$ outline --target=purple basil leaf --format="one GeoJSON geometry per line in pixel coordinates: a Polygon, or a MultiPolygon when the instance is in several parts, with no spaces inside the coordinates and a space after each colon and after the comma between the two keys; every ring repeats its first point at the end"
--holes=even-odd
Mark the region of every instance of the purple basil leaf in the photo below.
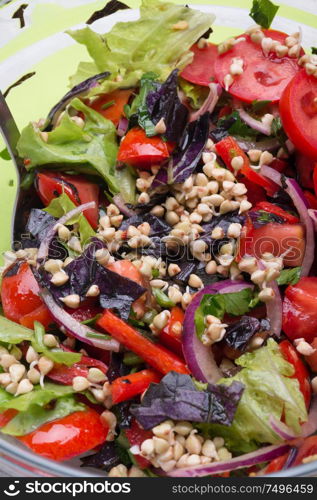
{"type": "Polygon", "coordinates": [[[100,80],[107,78],[110,74],[110,72],[106,71],[89,78],[80,83],[73,87],[70,91],[65,94],[62,98],[50,111],[47,117],[43,130],[47,131],[51,129],[60,113],[66,108],[68,104],[73,98],[82,94],[86,92],[97,85],[100,80]]]}
{"type": "Polygon", "coordinates": [[[207,390],[201,391],[196,388],[190,376],[177,373],[172,371],[165,376],[159,384],[151,384],[145,394],[140,405],[132,405],[131,412],[135,417],[144,429],[149,429],[167,419],[180,420],[186,420],[199,423],[216,423],[230,426],[232,422],[239,402],[241,398],[244,386],[238,382],[233,382],[230,386],[218,385],[209,385],[207,390]]]}
{"type": "Polygon", "coordinates": [[[145,222],[149,224],[151,228],[150,237],[159,236],[163,236],[168,234],[171,230],[171,226],[164,221],[164,219],[160,218],[149,213],[148,213],[144,215],[135,215],[123,221],[119,229],[122,230],[127,230],[130,225],[137,226],[145,222]]]}
{"type": "Polygon", "coordinates": [[[167,140],[174,142],[178,142],[182,136],[188,117],[188,110],[181,102],[178,96],[178,71],[176,68],[169,76],[164,83],[158,86],[157,90],[150,91],[147,95],[146,99],[146,103],[149,115],[153,123],[156,124],[163,118],[166,126],[166,131],[164,134],[167,140]]]}
{"type": "Polygon", "coordinates": [[[101,9],[94,12],[89,18],[86,22],[87,25],[91,24],[97,20],[108,16],[118,11],[119,10],[129,9],[130,7],[120,1],[116,0],[110,0],[110,2],[107,2],[105,6],[101,9]]]}

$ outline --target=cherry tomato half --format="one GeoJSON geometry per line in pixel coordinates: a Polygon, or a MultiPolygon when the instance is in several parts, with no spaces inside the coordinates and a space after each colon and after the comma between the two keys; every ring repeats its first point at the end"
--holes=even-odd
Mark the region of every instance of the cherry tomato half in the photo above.
{"type": "Polygon", "coordinates": [[[285,296],[283,306],[283,330],[288,337],[292,340],[299,338],[303,338],[309,342],[313,342],[314,338],[317,337],[317,310],[316,306],[317,302],[317,277],[303,277],[297,284],[288,286],[285,292],[285,296]]]}
{"type": "Polygon", "coordinates": [[[144,130],[140,128],[132,128],[128,132],[121,142],[118,154],[118,161],[129,164],[140,169],[149,169],[152,165],[161,163],[170,156],[168,145],[160,136],[147,137],[144,130]]]}
{"type": "Polygon", "coordinates": [[[295,370],[294,374],[292,378],[296,378],[299,383],[300,389],[304,397],[305,402],[307,408],[309,408],[311,397],[311,386],[309,378],[309,374],[307,368],[299,357],[295,349],[289,341],[285,340],[279,344],[279,348],[282,353],[284,358],[290,363],[292,364],[295,370]]]}
{"type": "Polygon", "coordinates": [[[287,135],[297,149],[305,155],[317,160],[317,136],[316,132],[317,128],[317,79],[312,75],[308,75],[303,68],[289,83],[282,94],[279,106],[280,114],[283,126],[287,135]]]}
{"type": "MultiPolygon", "coordinates": [[[[244,101],[249,103],[255,100],[268,100],[276,103],[280,98],[283,91],[289,82],[300,69],[296,59],[287,56],[280,58],[272,51],[266,56],[264,54],[260,44],[252,42],[249,34],[245,33],[236,38],[245,38],[245,40],[236,44],[229,50],[223,54],[219,54],[215,62],[215,72],[217,81],[224,86],[224,78],[229,72],[230,67],[233,58],[243,58],[243,74],[234,77],[234,81],[228,90],[230,94],[244,101]]],[[[267,30],[263,30],[265,36],[284,44],[287,34],[274,30],[267,30]]]]}

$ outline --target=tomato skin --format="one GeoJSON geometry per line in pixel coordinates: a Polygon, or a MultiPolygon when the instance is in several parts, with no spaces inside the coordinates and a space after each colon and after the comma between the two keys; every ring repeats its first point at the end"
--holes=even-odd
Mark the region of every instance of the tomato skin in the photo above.
{"type": "Polygon", "coordinates": [[[182,325],[184,320],[184,313],[182,309],[177,306],[173,306],[170,312],[170,317],[168,322],[166,326],[163,330],[159,332],[159,338],[163,345],[170,349],[177,354],[183,359],[182,340],[181,342],[182,335],[182,331],[177,331],[173,328],[176,322],[182,325]]]}
{"type": "MultiPolygon", "coordinates": [[[[224,87],[224,76],[228,74],[232,58],[237,57],[242,57],[244,61],[243,71],[242,75],[234,78],[234,82],[229,88],[228,92],[235,97],[249,103],[255,100],[267,100],[275,102],[279,100],[284,89],[293,76],[298,72],[300,68],[295,60],[287,56],[279,59],[274,52],[270,52],[268,57],[264,56],[261,45],[252,42],[249,34],[245,33],[241,36],[246,40],[238,43],[229,50],[223,54],[219,54],[215,62],[215,72],[217,81],[224,87]]],[[[275,30],[267,29],[263,29],[265,36],[284,44],[287,34],[275,30]]]]}
{"type": "Polygon", "coordinates": [[[298,179],[301,186],[308,189],[314,189],[313,175],[315,162],[314,160],[300,153],[296,155],[296,170],[298,175],[298,179]]]}
{"type": "Polygon", "coordinates": [[[317,196],[317,163],[314,164],[313,173],[313,185],[316,196],[317,196]]]}
{"type": "Polygon", "coordinates": [[[89,106],[101,114],[107,119],[111,120],[115,126],[117,126],[121,117],[123,116],[124,112],[124,107],[128,102],[133,92],[132,88],[125,90],[116,90],[106,95],[102,95],[93,101],[89,106]],[[110,102],[115,101],[113,105],[105,109],[102,109],[105,104],[110,102]]]}
{"type": "Polygon", "coordinates": [[[54,198],[59,196],[64,192],[68,195],[72,202],[77,206],[84,203],[95,201],[96,204],[94,208],[91,208],[83,212],[88,221],[95,230],[98,226],[99,214],[99,187],[98,185],[88,181],[84,176],[78,175],[69,175],[58,172],[46,171],[40,171],[36,177],[36,188],[40,198],[44,205],[47,206],[54,198]]]}
{"type": "Polygon", "coordinates": [[[129,164],[140,169],[150,169],[151,166],[155,164],[159,164],[170,156],[168,145],[164,142],[160,136],[147,137],[144,130],[140,128],[134,128],[129,130],[125,137],[123,139],[120,144],[118,155],[118,161],[129,164]]]}
{"type": "Polygon", "coordinates": [[[103,316],[98,320],[97,325],[106,331],[127,348],[137,354],[144,359],[145,362],[161,373],[166,374],[172,370],[181,373],[188,374],[189,372],[185,364],[174,354],[163,347],[153,343],[144,337],[135,329],[116,316],[109,310],[105,310],[103,316]]]}
{"type": "Polygon", "coordinates": [[[316,196],[315,196],[309,191],[304,191],[304,194],[307,202],[309,206],[309,208],[316,210],[317,210],[317,200],[316,196]]]}
{"type": "MultiPolygon", "coordinates": [[[[269,223],[257,228],[253,228],[248,234],[248,241],[245,253],[248,253],[258,258],[260,258],[263,253],[267,252],[271,253],[275,256],[280,256],[291,246],[293,247],[292,252],[285,256],[283,260],[285,266],[295,267],[300,266],[304,255],[305,247],[305,235],[303,226],[300,224],[287,224],[269,223]]],[[[241,251],[241,257],[243,254],[241,249],[241,251]]]]}
{"type": "Polygon", "coordinates": [[[91,409],[87,409],[73,413],[65,417],[43,425],[33,432],[27,435],[17,438],[34,452],[47,458],[57,461],[63,461],[72,458],[92,449],[101,444],[105,441],[108,433],[108,428],[103,422],[97,412],[91,409]]]}
{"type": "Polygon", "coordinates": [[[279,344],[279,348],[283,355],[286,360],[294,366],[295,372],[292,378],[296,378],[298,380],[302,394],[303,394],[307,409],[309,408],[311,399],[311,386],[309,378],[309,374],[307,368],[297,354],[296,350],[288,340],[284,340],[279,344]]]}
{"type": "Polygon", "coordinates": [[[297,149],[306,156],[311,158],[317,161],[317,139],[316,135],[317,121],[317,105],[314,100],[317,96],[317,79],[312,75],[308,75],[303,68],[289,83],[282,94],[279,105],[280,114],[283,126],[287,135],[297,149]]]}
{"type": "Polygon", "coordinates": [[[295,466],[297,465],[301,465],[304,458],[315,455],[317,454],[317,436],[315,435],[306,438],[299,448],[298,453],[293,465],[295,466]]]}
{"type": "Polygon", "coordinates": [[[18,411],[14,409],[9,409],[0,414],[0,429],[3,427],[13,419],[18,413],[18,411]]]}
{"type": "Polygon", "coordinates": [[[112,401],[115,405],[116,404],[123,401],[127,401],[137,395],[141,394],[148,388],[151,383],[157,383],[161,380],[161,376],[156,372],[152,370],[146,369],[139,372],[133,373],[116,379],[112,382],[110,387],[111,391],[112,401]]]}
{"type": "Polygon", "coordinates": [[[180,76],[186,80],[197,85],[208,86],[215,78],[214,65],[216,58],[218,54],[218,46],[212,43],[208,43],[206,46],[200,49],[196,43],[189,49],[194,53],[194,57],[192,62],[185,67],[180,76]]]}
{"type": "Polygon", "coordinates": [[[262,210],[276,215],[280,217],[286,222],[290,224],[295,224],[300,222],[298,217],[295,216],[287,212],[280,207],[272,203],[268,202],[260,202],[255,206],[254,210],[262,210]]]}
{"type": "Polygon", "coordinates": [[[285,296],[283,304],[283,330],[290,340],[294,340],[298,338],[303,338],[308,342],[312,342],[317,335],[317,311],[316,307],[317,295],[317,277],[303,277],[297,284],[288,286],[285,292],[285,296]]]}
{"type": "Polygon", "coordinates": [[[43,304],[39,294],[39,287],[28,263],[26,262],[16,262],[4,275],[1,287],[1,299],[4,315],[9,319],[18,323],[23,316],[32,312],[43,304]],[[19,266],[15,275],[9,275],[15,271],[15,266],[19,266]]]}
{"type": "Polygon", "coordinates": [[[34,322],[36,321],[40,322],[46,329],[50,324],[52,324],[54,321],[48,309],[45,305],[44,303],[37,308],[29,313],[20,318],[19,323],[27,328],[34,329],[34,322]]]}
{"type": "Polygon", "coordinates": [[[264,468],[262,472],[265,474],[270,474],[281,471],[286,463],[287,459],[289,455],[289,451],[283,455],[274,459],[264,468]]]}
{"type": "MultiPolygon", "coordinates": [[[[140,427],[135,419],[133,419],[130,428],[125,429],[125,434],[131,446],[141,446],[142,442],[153,437],[152,431],[148,430],[145,430],[140,427]]],[[[140,455],[134,455],[135,460],[137,461],[138,465],[141,469],[145,469],[150,465],[150,461],[140,455]]]]}

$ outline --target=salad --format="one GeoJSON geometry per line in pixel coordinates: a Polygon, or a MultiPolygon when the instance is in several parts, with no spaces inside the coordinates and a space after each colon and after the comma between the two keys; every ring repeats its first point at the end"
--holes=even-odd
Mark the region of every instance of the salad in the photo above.
{"type": "MultiPolygon", "coordinates": [[[[190,8],[154,0],[143,0],[138,21],[118,22],[109,33],[100,36],[88,26],[68,34],[86,47],[91,61],[80,63],[71,80],[71,89],[42,120],[30,122],[21,133],[17,148],[26,168],[21,186],[35,202],[30,212],[21,215],[25,229],[14,249],[6,251],[1,283],[0,350],[0,432],[14,437],[36,453],[59,462],[80,456],[83,466],[103,469],[110,477],[175,476],[197,476],[264,475],[317,460],[317,282],[314,233],[317,221],[317,51],[305,52],[301,45],[302,32],[285,33],[269,28],[278,8],[268,0],[254,0],[250,15],[256,24],[240,35],[213,45],[212,30],[213,16],[190,8]]],[[[110,1],[111,11],[126,7],[120,2],[110,1]]]]}

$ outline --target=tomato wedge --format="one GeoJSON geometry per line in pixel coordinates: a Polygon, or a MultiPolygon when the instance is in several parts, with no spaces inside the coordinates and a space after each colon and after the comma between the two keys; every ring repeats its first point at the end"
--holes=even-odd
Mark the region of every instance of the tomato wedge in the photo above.
{"type": "Polygon", "coordinates": [[[282,353],[284,358],[291,364],[294,366],[295,372],[292,377],[297,379],[306,404],[306,407],[309,408],[311,397],[311,385],[309,379],[309,374],[307,368],[299,357],[295,349],[289,341],[285,340],[279,344],[279,348],[282,353]]]}
{"type": "Polygon", "coordinates": [[[113,122],[115,126],[117,126],[121,117],[124,113],[124,107],[128,102],[133,92],[133,89],[128,89],[126,90],[116,90],[108,94],[100,96],[90,104],[90,107],[97,111],[105,117],[113,122]]]}
{"type": "Polygon", "coordinates": [[[152,165],[161,163],[170,156],[168,145],[160,136],[147,137],[144,130],[140,128],[132,128],[128,132],[121,142],[118,154],[118,161],[129,164],[140,169],[149,169],[152,165]]]}
{"type": "Polygon", "coordinates": [[[289,82],[282,95],[279,105],[280,116],[286,133],[296,148],[305,155],[317,160],[317,136],[316,132],[317,128],[317,78],[306,73],[304,68],[289,82]]]}
{"type": "Polygon", "coordinates": [[[84,214],[90,224],[96,229],[98,225],[99,206],[99,186],[96,184],[88,181],[84,176],[76,175],[67,175],[59,172],[43,171],[38,173],[36,179],[36,188],[40,198],[44,205],[47,206],[52,200],[54,198],[65,192],[76,206],[88,202],[95,201],[96,205],[95,207],[84,211],[84,214]]]}
{"type": "Polygon", "coordinates": [[[22,317],[30,313],[44,304],[39,296],[39,286],[28,263],[26,262],[18,262],[5,272],[2,282],[1,289],[1,301],[5,317],[18,323],[22,317]]]}
{"type": "Polygon", "coordinates": [[[283,330],[288,337],[292,340],[299,338],[303,338],[308,342],[313,342],[317,335],[317,310],[316,306],[317,302],[317,277],[303,277],[297,284],[288,286],[285,292],[285,296],[283,306],[283,330]]]}
{"type": "MultiPolygon", "coordinates": [[[[268,56],[265,56],[260,45],[252,42],[249,34],[245,33],[236,38],[245,38],[245,40],[238,43],[229,50],[223,54],[219,54],[215,62],[215,72],[217,81],[224,87],[224,77],[229,73],[229,69],[233,58],[237,57],[242,58],[244,63],[242,74],[234,77],[234,81],[229,89],[229,93],[245,102],[250,103],[254,100],[268,100],[274,102],[279,101],[283,91],[289,82],[300,69],[296,59],[286,56],[281,58],[277,57],[276,53],[271,51],[268,56]]],[[[284,44],[287,34],[274,30],[263,29],[265,36],[284,44]]]]}
{"type": "Polygon", "coordinates": [[[64,461],[79,455],[93,449],[105,441],[108,433],[108,427],[104,424],[99,415],[96,411],[87,408],[87,410],[75,412],[65,417],[43,425],[33,432],[24,436],[17,438],[34,452],[47,458],[57,461],[64,461]]]}
{"type": "Polygon", "coordinates": [[[194,53],[194,57],[192,62],[185,67],[180,76],[186,80],[190,82],[198,85],[207,86],[215,79],[215,74],[214,67],[215,61],[218,55],[218,50],[217,45],[212,43],[208,43],[207,45],[200,49],[196,43],[189,49],[194,53]]]}
{"type": "Polygon", "coordinates": [[[299,448],[298,454],[295,460],[293,465],[300,465],[303,463],[303,459],[312,456],[316,456],[317,454],[317,436],[315,435],[306,438],[303,443],[299,448]]]}

